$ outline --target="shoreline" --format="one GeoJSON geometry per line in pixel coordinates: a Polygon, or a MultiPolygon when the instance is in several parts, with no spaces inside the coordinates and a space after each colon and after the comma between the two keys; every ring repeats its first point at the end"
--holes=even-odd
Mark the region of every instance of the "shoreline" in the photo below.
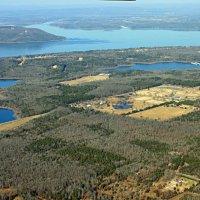
{"type": "Polygon", "coordinates": [[[94,31],[115,31],[120,30],[127,29],[135,31],[156,31],[154,30],[161,31],[175,31],[180,32],[178,31],[189,32],[187,31],[192,32],[199,32],[200,30],[200,28],[196,29],[195,28],[191,29],[178,29],[174,27],[175,28],[134,28],[127,26],[123,27],[109,28],[110,27],[106,28],[83,28],[79,27],[75,28],[67,28],[64,23],[64,25],[60,25],[55,22],[55,23],[48,24],[50,25],[50,26],[63,29],[68,30],[77,30],[94,31]]]}
{"type": "Polygon", "coordinates": [[[51,42],[55,42],[64,41],[68,39],[64,37],[63,38],[63,39],[54,40],[50,40],[38,41],[30,41],[24,42],[26,41],[22,42],[0,42],[0,45],[4,45],[9,44],[7,45],[12,44],[23,44],[38,43],[42,43],[51,42]]]}

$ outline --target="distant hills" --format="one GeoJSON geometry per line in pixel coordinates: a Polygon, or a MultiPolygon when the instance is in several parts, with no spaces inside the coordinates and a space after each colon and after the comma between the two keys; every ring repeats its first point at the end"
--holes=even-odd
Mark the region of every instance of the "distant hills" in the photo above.
{"type": "Polygon", "coordinates": [[[53,41],[64,40],[65,38],[63,37],[54,35],[46,32],[39,29],[33,28],[28,28],[13,26],[0,26],[0,43],[17,43],[36,42],[40,42],[53,41]]]}

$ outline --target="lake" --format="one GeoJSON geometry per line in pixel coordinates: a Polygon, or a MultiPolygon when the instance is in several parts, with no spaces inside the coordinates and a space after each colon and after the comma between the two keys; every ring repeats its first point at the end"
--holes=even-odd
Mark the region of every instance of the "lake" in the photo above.
{"type": "Polygon", "coordinates": [[[147,64],[137,64],[130,66],[123,66],[110,70],[111,71],[119,71],[136,70],[177,70],[192,69],[199,68],[200,70],[200,65],[197,65],[189,63],[179,63],[172,62],[168,63],[163,63],[147,64]]]}
{"type": "Polygon", "coordinates": [[[98,30],[79,30],[65,29],[57,27],[50,26],[49,23],[28,26],[34,28],[38,28],[47,32],[57,35],[66,37],[67,39],[63,41],[49,42],[30,43],[16,44],[0,44],[0,57],[9,56],[29,55],[51,53],[65,52],[80,51],[97,50],[114,49],[129,48],[146,47],[155,47],[178,46],[200,46],[200,31],[181,31],[159,30],[133,30],[126,28],[119,30],[108,31],[98,30]]]}
{"type": "Polygon", "coordinates": [[[0,109],[0,125],[2,123],[9,122],[15,120],[16,120],[15,112],[11,110],[7,109],[0,109]]]}
{"type": "MultiPolygon", "coordinates": [[[[4,109],[0,108],[0,124],[3,123],[11,121],[16,120],[15,112],[12,110],[8,109],[4,109]]],[[[3,88],[7,88],[13,86],[17,84],[17,80],[0,80],[0,89],[3,88]]]]}
{"type": "Polygon", "coordinates": [[[5,88],[13,86],[17,84],[17,80],[0,80],[0,88],[5,88]]]}

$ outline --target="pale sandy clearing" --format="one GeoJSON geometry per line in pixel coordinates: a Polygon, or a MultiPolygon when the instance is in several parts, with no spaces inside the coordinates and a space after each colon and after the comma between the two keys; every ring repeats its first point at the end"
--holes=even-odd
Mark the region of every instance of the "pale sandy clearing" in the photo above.
{"type": "Polygon", "coordinates": [[[178,107],[171,107],[161,106],[159,107],[153,108],[148,110],[136,113],[129,115],[131,117],[138,118],[151,119],[156,120],[160,120],[162,121],[167,120],[184,115],[188,114],[194,111],[193,109],[188,107],[187,109],[182,108],[178,107]]]}
{"type": "Polygon", "coordinates": [[[6,97],[4,95],[0,94],[0,99],[4,99],[6,97]]]}
{"type": "Polygon", "coordinates": [[[82,84],[91,82],[102,81],[109,79],[109,74],[98,74],[100,75],[92,76],[86,76],[78,79],[72,80],[61,82],[61,84],[66,85],[68,85],[73,86],[82,84]]]}

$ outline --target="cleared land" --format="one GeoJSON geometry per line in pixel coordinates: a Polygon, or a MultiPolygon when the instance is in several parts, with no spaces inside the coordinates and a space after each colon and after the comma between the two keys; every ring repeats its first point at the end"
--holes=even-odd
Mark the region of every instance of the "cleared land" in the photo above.
{"type": "Polygon", "coordinates": [[[32,120],[36,119],[42,116],[43,115],[37,115],[33,116],[27,117],[20,119],[16,120],[11,122],[0,124],[0,132],[3,131],[8,131],[14,129],[23,125],[31,121],[32,120]]]}
{"type": "Polygon", "coordinates": [[[90,76],[86,76],[78,79],[72,80],[61,82],[61,84],[73,86],[82,84],[91,82],[102,81],[109,79],[109,74],[98,74],[100,75],[90,76]]]}
{"type": "Polygon", "coordinates": [[[199,109],[195,107],[182,104],[178,105],[175,104],[180,102],[189,101],[194,101],[200,98],[200,91],[199,87],[192,88],[179,86],[167,85],[162,85],[160,86],[151,88],[123,94],[100,99],[98,100],[88,101],[80,104],[76,104],[72,106],[78,107],[89,108],[103,112],[106,112],[112,114],[122,115],[126,115],[130,117],[151,119],[160,120],[166,120],[188,114],[195,111],[199,109]],[[169,103],[174,101],[175,103],[169,103]],[[162,105],[164,104],[170,104],[168,105],[162,105]]]}
{"type": "Polygon", "coordinates": [[[149,89],[141,90],[136,92],[136,95],[142,97],[151,97],[153,101],[154,100],[160,100],[166,102],[166,101],[170,101],[191,100],[195,100],[199,98],[200,98],[200,88],[198,87],[191,88],[187,87],[178,86],[170,85],[160,85],[162,86],[154,87],[149,89]]]}
{"type": "Polygon", "coordinates": [[[184,108],[178,107],[173,107],[161,106],[159,107],[153,108],[151,109],[136,113],[129,115],[131,117],[139,118],[150,119],[161,120],[166,120],[174,118],[180,116],[188,114],[194,111],[195,110],[191,107],[184,108]]]}
{"type": "Polygon", "coordinates": [[[176,175],[172,178],[167,180],[163,177],[161,177],[159,181],[154,183],[153,184],[147,196],[148,196],[153,199],[178,199],[176,200],[180,199],[175,197],[178,197],[177,194],[184,194],[183,192],[197,185],[198,183],[199,182],[189,178],[186,178],[183,174],[183,176],[176,175]],[[171,196],[166,196],[166,194],[170,195],[171,196]],[[159,193],[159,198],[158,196],[159,193]],[[171,197],[173,196],[174,198],[171,197]]]}
{"type": "Polygon", "coordinates": [[[0,94],[0,99],[4,99],[6,97],[4,95],[0,94]]]}

